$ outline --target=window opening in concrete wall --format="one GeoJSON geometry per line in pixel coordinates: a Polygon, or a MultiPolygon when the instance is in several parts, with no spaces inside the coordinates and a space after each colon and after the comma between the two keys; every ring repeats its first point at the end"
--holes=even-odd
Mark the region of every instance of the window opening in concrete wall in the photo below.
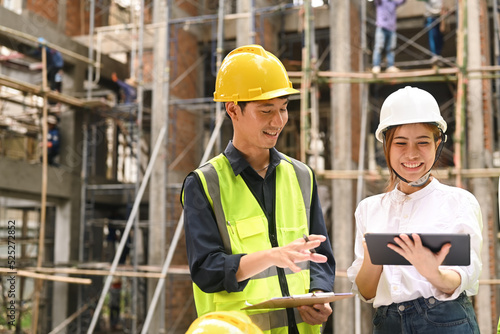
{"type": "Polygon", "coordinates": [[[3,5],[5,8],[15,12],[15,13],[20,14],[22,13],[22,5],[23,1],[21,0],[4,0],[3,3],[3,5]]]}

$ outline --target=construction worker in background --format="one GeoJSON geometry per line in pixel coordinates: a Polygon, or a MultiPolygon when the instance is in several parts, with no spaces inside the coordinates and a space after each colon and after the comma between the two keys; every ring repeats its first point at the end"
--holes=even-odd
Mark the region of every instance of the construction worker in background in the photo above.
{"type": "Polygon", "coordinates": [[[46,52],[46,57],[47,79],[49,86],[49,88],[53,91],[61,92],[62,88],[62,69],[64,65],[64,61],[62,56],[60,52],[54,49],[50,48],[46,46],[47,41],[43,38],[41,36],[38,40],[38,47],[27,54],[30,56],[40,59],[42,55],[42,48],[45,48],[46,52]]]}
{"type": "Polygon", "coordinates": [[[434,64],[437,64],[441,55],[444,43],[443,33],[441,30],[441,24],[435,22],[446,12],[443,6],[443,0],[417,0],[425,2],[425,10],[424,14],[425,20],[425,26],[428,30],[428,41],[430,50],[432,54],[431,62],[434,64]]]}
{"type": "MultiPolygon", "coordinates": [[[[315,291],[332,292],[335,272],[335,262],[323,218],[314,174],[308,166],[277,151],[274,146],[288,119],[288,95],[300,92],[293,88],[283,64],[273,55],[258,45],[249,45],[235,49],[226,56],[217,75],[214,101],[225,103],[225,109],[232,122],[234,133],[224,152],[189,174],[185,179],[181,196],[184,210],[186,245],[198,317],[213,311],[241,310],[248,303],[254,304],[275,297],[304,294],[315,291]],[[309,241],[304,240],[303,235],[309,235],[309,241]]],[[[330,305],[326,303],[312,306],[301,306],[295,309],[251,310],[246,311],[254,323],[265,333],[320,333],[320,328],[332,312],[330,305]]]]}
{"type": "Polygon", "coordinates": [[[120,90],[120,96],[119,100],[121,103],[128,104],[136,102],[137,96],[136,86],[136,82],[134,78],[129,78],[124,81],[123,81],[119,79],[118,78],[116,73],[112,73],[111,77],[113,82],[114,82],[119,86],[120,90]]]}
{"type": "Polygon", "coordinates": [[[397,42],[397,35],[396,31],[397,25],[397,8],[405,3],[407,0],[375,0],[374,3],[376,7],[376,21],[375,42],[372,59],[373,64],[372,71],[375,74],[379,74],[381,70],[382,52],[385,51],[387,66],[386,72],[392,73],[399,72],[399,68],[394,66],[395,60],[395,50],[397,42]]]}
{"type": "Polygon", "coordinates": [[[114,277],[109,291],[109,308],[110,316],[109,314],[110,324],[110,329],[114,331],[123,329],[120,323],[121,320],[120,318],[121,308],[121,301],[122,281],[120,277],[114,277]]]}
{"type": "Polygon", "coordinates": [[[442,184],[431,175],[431,170],[438,159],[446,139],[447,124],[441,115],[439,105],[431,94],[418,88],[408,86],[393,93],[384,101],[380,114],[380,122],[375,134],[377,139],[384,144],[384,151],[390,177],[386,193],[369,197],[360,202],[355,213],[357,229],[355,241],[355,260],[347,272],[349,278],[353,283],[353,289],[364,302],[372,303],[376,311],[373,317],[374,333],[425,333],[434,334],[479,333],[476,317],[469,296],[477,294],[482,265],[481,259],[482,227],[481,209],[476,198],[466,190],[442,184]],[[470,235],[470,266],[441,266],[449,251],[452,244],[446,243],[436,254],[423,245],[419,233],[462,233],[470,235]],[[406,259],[412,265],[373,265],[363,235],[367,233],[399,233],[392,244],[386,246],[406,259]],[[405,233],[411,233],[411,238],[405,233]]]}
{"type": "Polygon", "coordinates": [[[263,333],[256,325],[252,323],[250,318],[245,313],[234,311],[222,311],[218,312],[214,312],[206,314],[196,319],[191,325],[185,334],[261,334],[263,333]]]}
{"type": "Polygon", "coordinates": [[[48,115],[47,120],[48,127],[47,142],[47,150],[48,164],[54,166],[59,166],[55,159],[59,156],[60,148],[60,134],[58,126],[58,120],[56,116],[52,115],[48,115]]]}

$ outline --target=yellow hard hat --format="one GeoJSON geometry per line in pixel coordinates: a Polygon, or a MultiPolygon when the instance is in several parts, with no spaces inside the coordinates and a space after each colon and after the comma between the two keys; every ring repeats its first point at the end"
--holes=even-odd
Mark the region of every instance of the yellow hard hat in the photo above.
{"type": "Polygon", "coordinates": [[[234,311],[218,311],[216,312],[208,313],[196,319],[191,325],[185,334],[264,334],[256,325],[252,323],[249,317],[245,313],[234,311]]]}
{"type": "Polygon", "coordinates": [[[219,102],[229,102],[267,100],[282,96],[299,93],[299,91],[293,88],[285,68],[279,59],[259,45],[246,45],[233,50],[224,58],[216,78],[216,86],[214,94],[214,101],[219,102]]]}

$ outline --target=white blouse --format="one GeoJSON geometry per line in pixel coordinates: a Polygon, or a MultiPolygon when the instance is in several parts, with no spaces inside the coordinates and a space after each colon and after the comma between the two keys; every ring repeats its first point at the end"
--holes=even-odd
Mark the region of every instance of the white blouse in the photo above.
{"type": "Polygon", "coordinates": [[[360,202],[355,213],[357,229],[355,243],[355,260],[347,272],[349,278],[353,283],[353,291],[363,300],[372,304],[375,309],[380,306],[412,300],[421,297],[428,298],[432,296],[439,300],[454,300],[465,290],[468,296],[477,294],[479,285],[478,281],[482,268],[481,256],[482,238],[482,229],[483,223],[479,203],[471,193],[463,189],[442,184],[434,178],[426,187],[412,194],[407,195],[396,189],[390,192],[369,197],[360,202]],[[363,261],[364,252],[362,243],[363,237],[366,232],[379,233],[465,233],[470,234],[471,245],[470,250],[471,262],[469,266],[441,266],[442,269],[451,268],[461,275],[461,284],[451,296],[440,291],[429,282],[412,266],[406,266],[384,265],[377,289],[375,297],[369,300],[365,300],[358,291],[355,280],[363,261]]]}

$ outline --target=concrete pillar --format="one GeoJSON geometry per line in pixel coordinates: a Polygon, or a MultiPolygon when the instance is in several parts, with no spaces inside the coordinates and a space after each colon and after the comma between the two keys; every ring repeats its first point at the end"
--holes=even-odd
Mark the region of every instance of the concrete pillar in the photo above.
{"type": "MultiPolygon", "coordinates": [[[[71,206],[70,201],[66,201],[56,207],[55,231],[54,240],[55,240],[53,257],[55,267],[59,264],[65,264],[70,261],[71,227],[68,223],[71,218],[71,206]]],[[[60,282],[53,282],[52,299],[52,327],[54,328],[65,320],[67,316],[68,296],[68,283],[60,282]]],[[[65,331],[61,333],[66,333],[65,331]]]]}
{"type": "MultiPolygon", "coordinates": [[[[467,88],[467,108],[468,112],[467,125],[468,136],[467,159],[468,168],[487,168],[487,159],[489,155],[485,146],[485,121],[485,109],[483,105],[483,94],[482,79],[469,80],[467,88]]],[[[493,247],[489,237],[493,214],[492,210],[493,206],[491,198],[494,193],[490,179],[482,178],[475,178],[470,181],[472,191],[480,203],[483,219],[483,246],[481,255],[483,266],[480,279],[488,279],[492,277],[490,267],[490,253],[490,247],[493,247]]],[[[476,68],[482,66],[482,60],[480,12],[480,0],[466,0],[468,25],[467,30],[468,34],[467,41],[468,45],[467,56],[469,68],[476,68]]],[[[479,292],[476,298],[477,316],[481,334],[492,334],[492,293],[490,285],[480,285],[479,292]]]]}
{"type": "MultiPolygon", "coordinates": [[[[255,32],[251,26],[252,19],[248,16],[249,17],[245,17],[237,19],[237,23],[236,28],[237,28],[236,41],[236,47],[240,46],[254,43],[252,38],[255,32]]],[[[252,16],[251,7],[251,0],[238,0],[236,4],[238,13],[247,13],[252,16]]]]}
{"type": "MultiPolygon", "coordinates": [[[[153,265],[163,265],[166,255],[165,249],[166,241],[166,202],[167,170],[166,166],[167,150],[167,139],[161,148],[157,159],[153,168],[149,185],[149,231],[148,254],[148,264],[153,265]]],[[[168,80],[168,65],[165,42],[167,38],[165,26],[155,29],[155,39],[157,42],[154,47],[154,72],[152,90],[153,88],[153,106],[151,116],[151,148],[155,145],[156,140],[161,129],[165,124],[168,117],[168,107],[163,102],[163,90],[164,80],[168,80]]],[[[158,303],[157,310],[151,322],[149,331],[152,333],[164,333],[165,295],[163,294],[158,303]]],[[[153,23],[165,22],[165,1],[154,0],[153,23]]],[[[148,280],[148,305],[149,305],[156,288],[158,280],[148,280]]]]}
{"type": "MultiPolygon", "coordinates": [[[[61,151],[60,158],[61,168],[54,168],[53,171],[59,179],[65,180],[68,174],[78,176],[81,174],[82,155],[82,137],[83,139],[82,127],[84,115],[81,111],[70,110],[60,114],[61,151]]],[[[55,249],[68,247],[67,252],[69,261],[78,261],[79,257],[80,233],[81,182],[81,177],[70,177],[72,196],[68,198],[68,202],[58,209],[56,224],[62,226],[56,228],[56,235],[59,233],[69,233],[66,237],[61,238],[55,237],[55,249]],[[61,224],[65,224],[64,228],[61,224]]],[[[66,284],[66,288],[68,296],[76,296],[73,298],[68,298],[66,304],[58,303],[54,305],[67,305],[67,311],[61,314],[67,317],[76,311],[78,307],[78,297],[78,286],[75,284],[66,284]]]]}
{"type": "MultiPolygon", "coordinates": [[[[332,185],[332,220],[333,226],[331,240],[338,270],[346,270],[351,264],[353,260],[354,236],[353,211],[353,184],[351,180],[333,180],[332,185]]],[[[351,113],[347,111],[351,110],[351,86],[347,83],[333,83],[331,87],[331,148],[332,166],[334,170],[352,170],[351,128],[351,113]]],[[[351,68],[350,63],[350,30],[345,28],[350,26],[350,0],[336,0],[331,2],[330,11],[331,32],[330,39],[332,47],[330,56],[332,71],[349,72],[351,68]]],[[[334,333],[354,333],[353,317],[354,313],[354,300],[350,299],[333,304],[334,333]]],[[[351,283],[345,278],[337,277],[335,281],[334,292],[347,292],[351,290],[351,283]]]]}
{"type": "Polygon", "coordinates": [[[65,33],[66,27],[66,15],[67,11],[66,8],[67,0],[59,0],[58,3],[58,13],[57,18],[58,16],[57,27],[59,32],[64,33],[65,33]]]}

